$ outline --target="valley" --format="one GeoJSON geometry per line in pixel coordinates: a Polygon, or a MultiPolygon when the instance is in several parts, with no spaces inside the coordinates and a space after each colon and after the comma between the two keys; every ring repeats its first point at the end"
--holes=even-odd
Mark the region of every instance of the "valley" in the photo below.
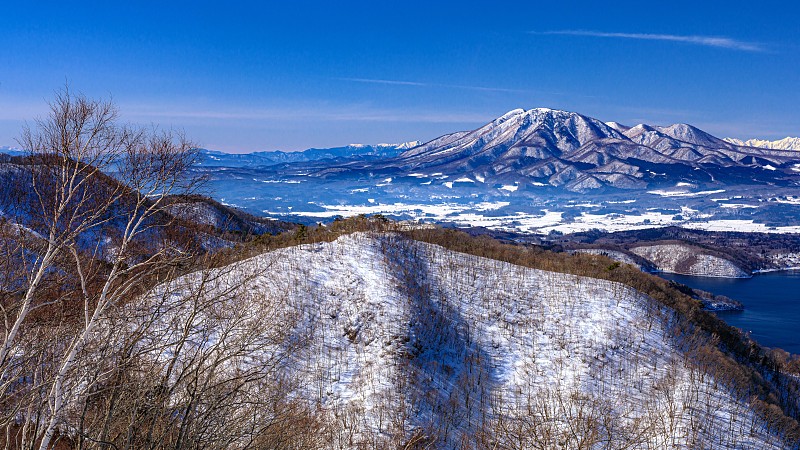
{"type": "Polygon", "coordinates": [[[401,220],[486,227],[497,230],[539,234],[584,232],[589,230],[616,231],[672,226],[702,230],[783,233],[800,233],[797,187],[800,182],[800,160],[795,150],[775,150],[732,144],[689,125],[627,127],[611,122],[613,126],[576,113],[541,108],[513,111],[474,131],[449,134],[420,145],[400,144],[378,156],[370,149],[365,156],[353,151],[346,158],[340,153],[309,150],[300,162],[266,163],[262,154],[236,155],[235,163],[206,152],[204,162],[195,169],[209,177],[208,189],[223,203],[255,213],[309,224],[357,214],[381,214],[401,220]]]}

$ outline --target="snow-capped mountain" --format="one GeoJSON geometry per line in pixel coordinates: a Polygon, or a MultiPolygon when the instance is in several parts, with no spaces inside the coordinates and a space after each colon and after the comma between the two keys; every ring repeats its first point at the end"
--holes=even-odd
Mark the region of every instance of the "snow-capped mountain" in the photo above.
{"type": "Polygon", "coordinates": [[[8,146],[0,146],[0,153],[8,154],[13,156],[18,155],[20,155],[24,153],[20,148],[8,146]]]}
{"type": "Polygon", "coordinates": [[[580,192],[603,188],[642,189],[680,181],[696,183],[717,182],[739,182],[744,178],[756,183],[790,184],[800,177],[792,169],[798,161],[797,153],[743,146],[727,142],[688,124],[653,126],[642,124],[630,127],[614,122],[605,123],[578,113],[542,108],[528,110],[513,110],[475,130],[449,134],[403,152],[394,158],[371,160],[362,164],[327,165],[309,174],[326,177],[338,176],[360,170],[392,174],[436,173],[460,179],[503,185],[544,185],[580,192]]]}
{"type": "Polygon", "coordinates": [[[782,139],[773,141],[757,139],[752,139],[744,140],[733,138],[724,138],[725,141],[736,145],[782,150],[800,150],[800,138],[796,137],[787,137],[782,139]]]}
{"type": "Polygon", "coordinates": [[[418,146],[422,144],[422,142],[418,140],[410,141],[398,144],[378,144],[379,147],[393,147],[400,150],[406,150],[418,146]]]}
{"type": "Polygon", "coordinates": [[[509,112],[478,129],[460,136],[453,140],[442,142],[436,140],[417,147],[402,154],[401,158],[407,159],[424,154],[426,160],[435,160],[443,157],[453,160],[476,156],[478,160],[483,156],[503,157],[509,151],[516,150],[515,154],[522,157],[527,156],[529,150],[535,152],[535,157],[546,155],[555,155],[574,150],[591,141],[606,138],[622,138],[621,134],[602,122],[574,113],[543,108],[529,110],[517,109],[509,112]]]}

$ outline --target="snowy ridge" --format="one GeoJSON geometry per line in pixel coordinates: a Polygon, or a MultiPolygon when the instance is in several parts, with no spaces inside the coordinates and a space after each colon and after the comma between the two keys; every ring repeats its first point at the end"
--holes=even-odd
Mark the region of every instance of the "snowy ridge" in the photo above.
{"type": "Polygon", "coordinates": [[[679,244],[658,244],[660,245],[641,246],[631,249],[632,252],[646,259],[654,264],[658,270],[665,272],[696,276],[726,278],[749,278],[751,275],[727,259],[702,253],[699,249],[679,244]]]}
{"type": "Polygon", "coordinates": [[[621,124],[617,122],[612,121],[610,122],[605,122],[608,126],[618,131],[619,132],[624,134],[625,132],[631,128],[631,127],[621,124]]]}
{"type": "Polygon", "coordinates": [[[757,139],[752,139],[744,140],[733,138],[724,138],[723,140],[730,143],[741,146],[746,146],[763,148],[781,150],[800,150],[800,138],[796,137],[787,137],[782,139],[773,141],[757,139]]]}
{"type": "MultiPolygon", "coordinates": [[[[355,234],[324,243],[282,249],[237,263],[215,274],[216,288],[233,292],[220,310],[251,311],[249,322],[261,320],[263,333],[281,333],[283,340],[262,341],[256,336],[241,364],[254,364],[260,360],[279,361],[285,378],[296,381],[288,395],[322,407],[337,433],[329,448],[362,448],[402,442],[417,434],[433,440],[435,448],[459,448],[464,442],[481,448],[491,442],[515,442],[523,447],[576,448],[580,440],[615,445],[625,442],[636,448],[782,448],[778,440],[766,432],[747,405],[690,363],[669,334],[671,316],[650,300],[621,284],[524,268],[501,262],[457,253],[390,234],[355,234]]],[[[198,317],[196,322],[211,342],[222,338],[210,317],[198,317]]],[[[178,279],[176,286],[194,287],[201,281],[197,274],[178,279]]]]}

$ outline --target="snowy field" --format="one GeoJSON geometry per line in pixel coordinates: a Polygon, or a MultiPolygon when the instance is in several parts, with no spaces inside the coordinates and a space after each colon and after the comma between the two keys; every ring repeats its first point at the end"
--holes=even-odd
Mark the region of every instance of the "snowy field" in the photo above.
{"type": "MultiPolygon", "coordinates": [[[[286,395],[318,406],[334,429],[329,448],[361,448],[401,442],[420,434],[435,440],[434,448],[459,448],[466,443],[480,448],[497,441],[509,448],[783,448],[745,403],[681,352],[668,332],[673,324],[670,313],[626,286],[599,280],[536,270],[457,253],[390,234],[378,235],[359,233],[326,243],[304,245],[267,253],[204,275],[194,274],[178,280],[170,299],[177,301],[205,285],[208,293],[224,292],[213,311],[229,313],[213,315],[164,303],[165,318],[153,326],[162,330],[187,322],[203,338],[192,341],[199,347],[232,348],[233,342],[241,352],[225,365],[227,371],[239,373],[253,367],[274,367],[287,382],[286,395]]],[[[178,351],[167,345],[153,357],[167,359],[178,351]]]]}
{"type": "MultiPolygon", "coordinates": [[[[633,213],[598,213],[590,211],[582,211],[576,216],[565,217],[565,210],[575,208],[599,208],[603,205],[587,204],[574,204],[552,205],[564,211],[544,209],[535,214],[519,211],[508,213],[510,203],[506,201],[471,203],[444,202],[439,204],[418,204],[397,202],[383,205],[370,197],[368,205],[320,205],[321,211],[293,210],[289,212],[263,211],[267,216],[285,217],[289,219],[300,217],[318,220],[328,220],[335,217],[349,217],[361,214],[381,214],[427,222],[443,222],[465,227],[484,227],[495,230],[540,234],[559,232],[564,234],[597,230],[612,232],[672,226],[711,231],[757,232],[764,233],[800,233],[800,226],[770,226],[751,219],[716,219],[713,214],[704,213],[684,205],[677,207],[676,213],[667,213],[655,210],[633,213]],[[497,213],[501,208],[503,213],[497,213]]],[[[759,209],[756,205],[736,203],[718,203],[721,209],[759,209]]],[[[635,201],[607,202],[611,204],[623,204],[636,202],[635,201]]],[[[796,204],[800,203],[782,200],[775,203],[796,204]]]]}

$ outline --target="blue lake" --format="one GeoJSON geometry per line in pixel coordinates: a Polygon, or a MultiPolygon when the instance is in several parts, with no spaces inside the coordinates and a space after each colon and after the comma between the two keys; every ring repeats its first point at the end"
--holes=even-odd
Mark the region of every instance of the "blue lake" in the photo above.
{"type": "Polygon", "coordinates": [[[746,310],[740,312],[718,312],[717,314],[731,325],[748,332],[756,341],[765,346],[773,348],[777,347],[796,354],[800,354],[800,271],[794,270],[760,274],[748,279],[732,279],[697,277],[669,274],[658,274],[664,278],[675,281],[691,287],[726,296],[741,302],[746,310]]]}

